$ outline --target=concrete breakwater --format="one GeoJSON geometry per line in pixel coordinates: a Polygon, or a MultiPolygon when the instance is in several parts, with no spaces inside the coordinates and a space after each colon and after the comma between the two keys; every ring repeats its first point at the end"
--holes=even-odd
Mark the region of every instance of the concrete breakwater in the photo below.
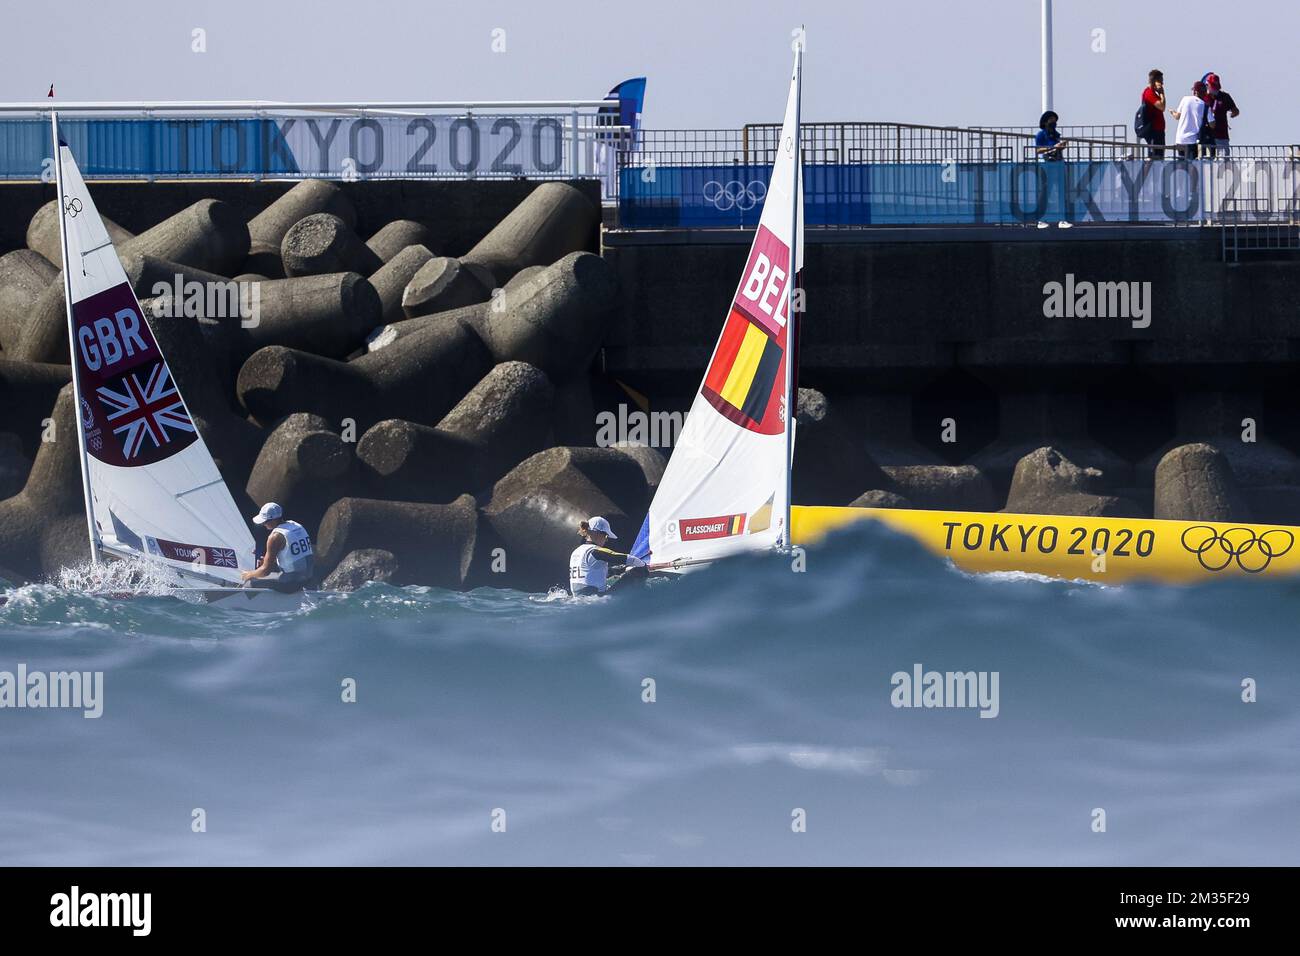
{"type": "MultiPolygon", "coordinates": [[[[1068,231],[1009,228],[809,231],[805,260],[806,318],[800,333],[800,381],[828,397],[801,412],[837,434],[833,440],[805,427],[797,437],[795,501],[810,504],[847,504],[858,487],[864,505],[1300,524],[1300,256],[1225,262],[1219,229],[1082,227],[1068,231]],[[834,465],[852,461],[847,476],[834,465]]],[[[748,250],[748,234],[608,231],[603,251],[620,283],[620,298],[601,352],[604,371],[637,388],[686,401],[710,353],[748,250]]]]}
{"type": "MultiPolygon", "coordinates": [[[[488,585],[538,589],[563,580],[578,520],[599,512],[631,543],[670,451],[604,427],[633,415],[684,412],[707,359],[744,260],[745,241],[682,243],[600,235],[598,194],[593,183],[101,183],[91,187],[188,405],[242,507],[276,499],[315,532],[320,572],[331,587],[376,579],[460,588],[488,585]],[[256,290],[254,313],[223,298],[185,293],[230,284],[256,290]]],[[[1300,428],[1289,428],[1300,262],[1223,265],[1209,236],[1180,240],[905,243],[876,237],[809,242],[795,490],[797,503],[1300,523],[1300,428]],[[1150,281],[1149,290],[1102,288],[1084,308],[1082,282],[1150,281]],[[1055,280],[1070,308],[1049,316],[1044,287],[1055,280]]],[[[0,187],[0,573],[12,580],[42,578],[86,557],[53,187],[0,187]]]]}
{"type": "MultiPolygon", "coordinates": [[[[438,184],[342,184],[308,180],[298,184],[247,184],[259,202],[225,184],[92,185],[125,268],[196,423],[242,508],[273,499],[314,530],[321,575],[348,586],[370,578],[457,588],[503,584],[537,588],[562,581],[578,521],[598,511],[632,535],[664,466],[657,451],[595,447],[595,396],[605,387],[590,372],[618,293],[607,265],[598,255],[599,197],[593,184],[546,183],[438,184]]],[[[32,187],[2,194],[10,238],[15,211],[28,213],[22,244],[0,257],[0,545],[0,573],[12,580],[41,578],[87,559],[56,212],[46,189],[32,187]]]]}

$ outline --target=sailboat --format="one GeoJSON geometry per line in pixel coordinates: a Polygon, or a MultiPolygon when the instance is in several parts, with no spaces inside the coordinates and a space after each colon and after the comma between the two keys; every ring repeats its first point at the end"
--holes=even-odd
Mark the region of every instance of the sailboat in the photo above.
{"type": "Polygon", "coordinates": [[[1008,572],[1113,584],[1144,580],[1175,584],[1198,583],[1230,575],[1300,575],[1300,527],[1219,522],[792,505],[790,480],[794,454],[797,351],[804,241],[802,174],[799,124],[803,44],[797,47],[781,134],[761,218],[722,331],[632,551],[654,571],[671,574],[697,568],[737,554],[776,551],[817,543],[833,531],[863,521],[874,521],[915,540],[932,553],[971,573],[1008,572]]]}
{"type": "Polygon", "coordinates": [[[241,572],[255,567],[255,541],[198,429],[149,325],[70,150],[58,133],[58,115],[51,118],[68,324],[83,487],[92,563],[129,559],[164,569],[176,595],[246,610],[271,611],[295,609],[316,601],[313,593],[290,594],[241,586],[241,572]]]}
{"type": "Polygon", "coordinates": [[[798,280],[803,261],[803,209],[800,110],[803,50],[801,42],[796,48],[782,128],[761,218],[719,339],[632,551],[654,570],[679,571],[741,553],[791,549],[791,471],[795,434],[797,323],[802,301],[798,280]]]}

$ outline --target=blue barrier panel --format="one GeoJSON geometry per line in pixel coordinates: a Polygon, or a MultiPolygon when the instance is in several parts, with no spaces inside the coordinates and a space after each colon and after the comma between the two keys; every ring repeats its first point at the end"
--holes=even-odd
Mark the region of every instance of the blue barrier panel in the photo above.
{"type": "MultiPolygon", "coordinates": [[[[620,177],[620,224],[632,228],[755,228],[762,214],[771,165],[733,165],[717,166],[683,166],[622,169],[620,177]]],[[[869,187],[874,167],[863,165],[805,166],[804,177],[806,225],[864,224],[870,221],[869,187]]]]}
{"type": "MultiPolygon", "coordinates": [[[[292,175],[300,171],[274,120],[254,118],[214,119],[61,119],[59,127],[86,177],[178,177],[292,175]]],[[[0,123],[0,178],[30,179],[40,176],[51,155],[50,125],[46,120],[10,120],[0,123]]]]}
{"type": "MultiPolygon", "coordinates": [[[[1199,220],[1211,207],[1210,181],[1217,168],[1209,160],[1165,162],[1126,161],[959,164],[821,164],[804,166],[805,223],[810,226],[1017,224],[1039,221],[1180,222],[1199,220]]],[[[619,223],[624,228],[754,228],[761,217],[771,166],[739,165],[626,167],[619,174],[619,223]]]]}

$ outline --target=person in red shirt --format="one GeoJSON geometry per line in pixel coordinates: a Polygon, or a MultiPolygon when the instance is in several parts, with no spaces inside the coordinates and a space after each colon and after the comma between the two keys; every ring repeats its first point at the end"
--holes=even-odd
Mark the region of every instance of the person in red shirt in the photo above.
{"type": "Polygon", "coordinates": [[[1213,127],[1215,146],[1210,151],[1211,155],[1228,156],[1230,152],[1229,129],[1228,119],[1239,117],[1240,111],[1232,96],[1222,89],[1220,77],[1212,72],[1206,74],[1203,80],[1208,89],[1204,99],[1210,117],[1208,121],[1213,127]]]}
{"type": "Polygon", "coordinates": [[[1166,135],[1165,113],[1166,105],[1162,70],[1154,69],[1149,72],[1148,83],[1142,94],[1142,101],[1147,111],[1147,131],[1143,138],[1152,147],[1149,153],[1150,158],[1155,159],[1163,158],[1166,135]]]}

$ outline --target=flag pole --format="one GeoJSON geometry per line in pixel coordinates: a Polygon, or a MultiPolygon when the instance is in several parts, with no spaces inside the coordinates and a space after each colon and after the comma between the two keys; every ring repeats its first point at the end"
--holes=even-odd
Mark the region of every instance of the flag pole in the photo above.
{"type": "Polygon", "coordinates": [[[1046,112],[1052,109],[1054,96],[1053,83],[1052,0],[1041,0],[1041,74],[1042,96],[1042,111],[1046,112]]]}

